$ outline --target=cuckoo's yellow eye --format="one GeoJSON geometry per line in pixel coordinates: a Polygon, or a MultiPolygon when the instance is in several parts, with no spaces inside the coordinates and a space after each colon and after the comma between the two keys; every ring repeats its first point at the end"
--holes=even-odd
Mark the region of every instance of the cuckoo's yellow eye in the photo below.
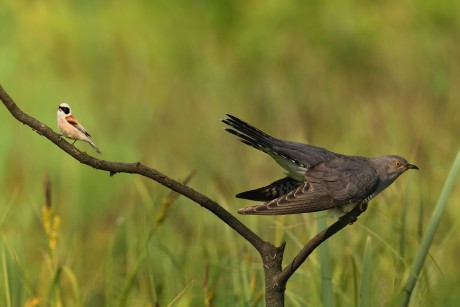
{"type": "Polygon", "coordinates": [[[396,167],[400,167],[402,165],[400,161],[395,161],[395,165],[396,167]]]}

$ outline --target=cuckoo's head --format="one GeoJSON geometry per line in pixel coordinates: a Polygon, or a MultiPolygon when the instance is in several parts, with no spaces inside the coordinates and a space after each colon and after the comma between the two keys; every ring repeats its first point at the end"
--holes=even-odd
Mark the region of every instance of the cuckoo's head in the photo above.
{"type": "Polygon", "coordinates": [[[405,158],[399,156],[391,155],[387,155],[389,156],[384,156],[370,159],[372,164],[373,164],[381,180],[388,185],[398,178],[401,174],[410,169],[420,170],[417,166],[409,163],[405,158]]]}

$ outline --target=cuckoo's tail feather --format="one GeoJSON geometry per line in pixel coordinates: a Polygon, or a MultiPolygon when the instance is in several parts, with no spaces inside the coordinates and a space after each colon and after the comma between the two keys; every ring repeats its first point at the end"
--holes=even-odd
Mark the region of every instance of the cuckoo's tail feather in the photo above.
{"type": "Polygon", "coordinates": [[[240,141],[244,143],[257,149],[267,153],[272,150],[273,146],[278,140],[262,131],[234,116],[229,114],[225,114],[229,117],[221,121],[234,129],[225,128],[226,131],[240,138],[240,141]]]}

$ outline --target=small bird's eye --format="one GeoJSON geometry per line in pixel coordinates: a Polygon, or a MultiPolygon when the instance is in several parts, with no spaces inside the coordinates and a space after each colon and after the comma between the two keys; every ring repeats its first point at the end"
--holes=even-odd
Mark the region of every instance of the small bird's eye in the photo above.
{"type": "Polygon", "coordinates": [[[401,166],[401,162],[400,161],[396,161],[395,164],[396,167],[400,167],[401,166]]]}

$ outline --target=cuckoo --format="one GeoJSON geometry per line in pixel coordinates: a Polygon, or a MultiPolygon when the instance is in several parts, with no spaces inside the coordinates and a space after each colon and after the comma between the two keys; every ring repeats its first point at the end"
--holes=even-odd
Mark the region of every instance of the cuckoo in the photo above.
{"type": "Polygon", "coordinates": [[[317,146],[282,140],[273,137],[230,114],[226,114],[227,118],[221,121],[232,128],[224,128],[228,132],[240,138],[240,141],[269,155],[282,167],[286,170],[286,177],[260,188],[239,193],[236,197],[265,203],[237,210],[241,214],[264,215],[275,215],[305,213],[326,210],[331,210],[333,215],[342,215],[349,211],[358,204],[365,208],[370,200],[394,182],[401,174],[410,169],[420,169],[415,165],[411,164],[403,157],[392,155],[370,158],[338,154],[317,146]]]}

